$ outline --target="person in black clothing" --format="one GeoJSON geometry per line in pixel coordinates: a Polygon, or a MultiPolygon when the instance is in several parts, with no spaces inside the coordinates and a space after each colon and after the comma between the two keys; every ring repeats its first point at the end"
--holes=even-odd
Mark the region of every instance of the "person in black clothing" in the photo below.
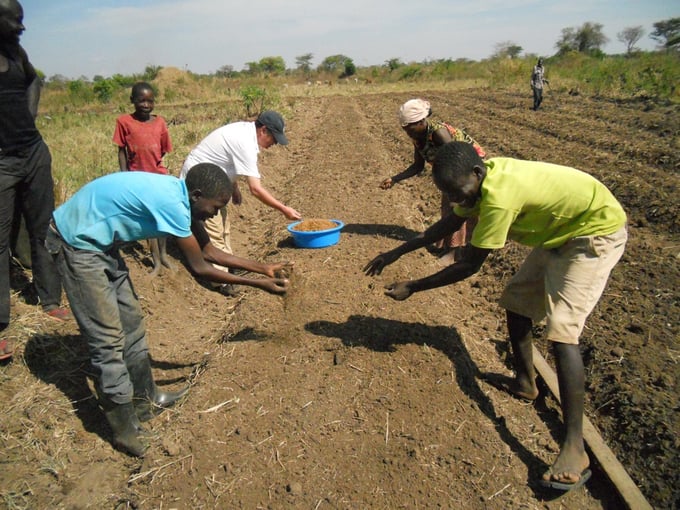
{"type": "MultiPolygon", "coordinates": [[[[16,204],[24,218],[30,241],[33,281],[42,307],[50,317],[60,320],[70,318],[69,310],[60,306],[62,286],[52,259],[46,250],[44,244],[49,223],[54,207],[54,194],[51,170],[51,155],[35,124],[40,93],[40,81],[25,51],[19,42],[23,30],[23,7],[15,0],[0,0],[0,332],[8,327],[10,320],[10,281],[9,270],[11,233],[16,204]]],[[[12,356],[12,347],[6,339],[0,338],[0,359],[6,359],[12,356]]]]}

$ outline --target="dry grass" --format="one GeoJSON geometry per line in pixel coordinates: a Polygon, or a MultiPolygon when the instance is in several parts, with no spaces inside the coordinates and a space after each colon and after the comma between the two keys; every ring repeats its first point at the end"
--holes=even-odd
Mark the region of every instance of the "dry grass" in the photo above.
{"type": "Polygon", "coordinates": [[[69,337],[54,335],[59,327],[44,315],[39,309],[18,302],[12,304],[13,309],[19,308],[22,313],[12,321],[10,328],[10,338],[14,340],[15,354],[13,362],[0,367],[0,393],[3,403],[0,422],[0,449],[3,453],[3,469],[0,474],[0,500],[6,508],[15,509],[31,508],[31,496],[43,491],[45,487],[64,478],[69,464],[69,455],[75,447],[86,451],[92,446],[92,439],[82,434],[82,424],[72,419],[75,403],[70,401],[67,395],[52,382],[70,376],[65,371],[73,369],[78,358],[72,346],[68,345],[69,337]]]}
{"type": "MultiPolygon", "coordinates": [[[[119,90],[111,102],[106,104],[95,103],[77,107],[68,104],[68,93],[63,90],[46,89],[43,94],[40,112],[37,123],[52,153],[56,203],[62,203],[84,184],[98,177],[118,170],[117,149],[112,139],[117,116],[133,111],[126,90],[119,90]]],[[[199,81],[191,74],[175,68],[163,68],[153,83],[159,92],[154,113],[165,118],[168,123],[174,150],[165,156],[164,161],[173,175],[178,175],[184,160],[192,148],[212,130],[224,124],[247,118],[246,108],[240,93],[240,81],[223,78],[199,81]]],[[[425,83],[400,82],[379,84],[368,82],[364,79],[323,81],[319,84],[304,81],[288,83],[282,78],[257,84],[268,91],[272,103],[264,106],[279,110],[289,122],[295,119],[295,110],[298,98],[321,97],[332,95],[352,96],[369,93],[381,94],[412,91],[414,95],[423,95],[432,90],[456,90],[487,86],[478,80],[432,81],[425,83]]]]}

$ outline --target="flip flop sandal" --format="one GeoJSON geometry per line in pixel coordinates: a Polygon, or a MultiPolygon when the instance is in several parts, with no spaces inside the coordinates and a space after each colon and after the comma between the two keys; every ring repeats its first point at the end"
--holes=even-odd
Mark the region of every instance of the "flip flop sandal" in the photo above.
{"type": "Polygon", "coordinates": [[[0,361],[8,359],[12,357],[13,355],[13,350],[10,343],[5,339],[1,339],[3,340],[0,340],[0,361]]]}
{"type": "Polygon", "coordinates": [[[546,480],[542,479],[538,482],[542,487],[567,492],[578,488],[585,484],[592,476],[592,471],[589,469],[585,469],[581,474],[580,478],[577,482],[571,483],[565,482],[561,482],[554,480],[546,480]]]}

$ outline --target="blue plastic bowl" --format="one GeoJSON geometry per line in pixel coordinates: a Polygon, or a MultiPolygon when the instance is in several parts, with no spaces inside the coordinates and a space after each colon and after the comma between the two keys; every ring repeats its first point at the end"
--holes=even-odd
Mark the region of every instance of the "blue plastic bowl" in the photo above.
{"type": "Polygon", "coordinates": [[[294,242],[297,247],[304,248],[322,248],[334,245],[338,243],[340,238],[340,232],[344,225],[342,221],[335,219],[331,219],[337,226],[333,228],[329,229],[314,231],[299,231],[292,229],[303,221],[298,221],[288,225],[287,229],[293,237],[294,242]]]}

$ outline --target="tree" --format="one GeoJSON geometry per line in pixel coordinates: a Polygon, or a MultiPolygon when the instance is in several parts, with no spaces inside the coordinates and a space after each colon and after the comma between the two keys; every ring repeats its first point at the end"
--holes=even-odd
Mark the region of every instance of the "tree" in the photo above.
{"type": "Polygon", "coordinates": [[[644,34],[644,30],[642,26],[636,26],[632,27],[627,27],[617,34],[617,39],[621,42],[625,44],[627,53],[630,54],[635,50],[635,45],[641,38],[644,34]]]}
{"type": "Polygon", "coordinates": [[[661,47],[668,49],[680,47],[680,17],[677,17],[657,22],[653,24],[654,30],[650,33],[650,37],[659,43],[661,47]]]}
{"type": "Polygon", "coordinates": [[[392,58],[385,61],[385,66],[388,68],[390,72],[395,70],[402,66],[403,64],[400,58],[392,58]]]}
{"type": "Polygon", "coordinates": [[[248,62],[245,64],[247,73],[252,74],[268,73],[271,74],[281,74],[285,72],[286,68],[284,59],[278,55],[273,57],[264,57],[258,62],[248,62]]]}
{"type": "Polygon", "coordinates": [[[260,72],[259,62],[246,62],[244,71],[249,74],[256,74],[260,72]]]}
{"type": "Polygon", "coordinates": [[[318,67],[318,70],[332,73],[342,70],[344,71],[346,61],[351,59],[343,54],[339,54],[326,57],[318,67]]]}
{"type": "Polygon", "coordinates": [[[305,73],[309,73],[311,69],[311,62],[313,58],[313,53],[307,53],[296,57],[296,68],[301,71],[305,73]]]}
{"type": "Polygon", "coordinates": [[[273,74],[281,74],[285,73],[286,69],[286,65],[284,59],[280,56],[271,56],[260,59],[259,64],[259,68],[261,72],[273,74]]]}
{"type": "Polygon", "coordinates": [[[666,46],[667,49],[675,49],[680,48],[680,34],[678,34],[668,40],[665,46],[666,46]]]}
{"type": "Polygon", "coordinates": [[[349,58],[345,61],[344,66],[344,70],[341,76],[343,78],[344,78],[355,75],[356,73],[356,67],[352,59],[350,58],[349,58]]]}
{"type": "Polygon", "coordinates": [[[129,76],[123,75],[119,73],[115,73],[110,79],[112,83],[121,88],[127,88],[133,85],[138,80],[133,76],[129,76]]]}
{"type": "Polygon", "coordinates": [[[561,30],[561,36],[555,45],[557,49],[559,54],[563,54],[567,53],[571,51],[576,51],[575,43],[576,37],[576,29],[572,27],[566,27],[561,30]]]}
{"type": "Polygon", "coordinates": [[[232,65],[222,65],[215,73],[215,75],[219,77],[231,77],[235,75],[234,69],[232,65]]]}
{"type": "Polygon", "coordinates": [[[52,88],[59,89],[65,89],[69,80],[66,76],[60,74],[56,74],[49,77],[48,82],[52,88]]]}
{"type": "Polygon", "coordinates": [[[506,42],[497,43],[495,46],[495,51],[491,58],[517,58],[524,48],[511,41],[504,41],[506,42]]]}
{"type": "Polygon", "coordinates": [[[610,40],[602,33],[603,25],[598,23],[586,22],[580,28],[570,27],[562,29],[562,35],[555,45],[561,55],[562,54],[571,51],[577,51],[581,53],[590,53],[598,51],[610,40]]]}

